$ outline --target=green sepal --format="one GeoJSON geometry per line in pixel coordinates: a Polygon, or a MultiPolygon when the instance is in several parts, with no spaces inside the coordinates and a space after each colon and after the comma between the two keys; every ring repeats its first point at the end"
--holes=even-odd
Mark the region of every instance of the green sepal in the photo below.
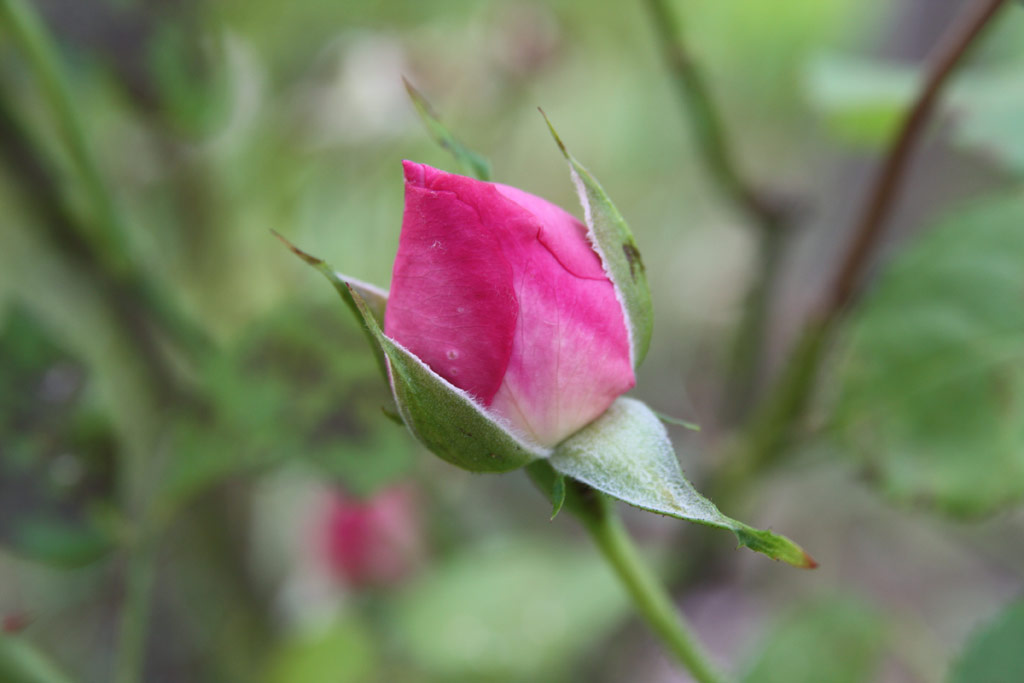
{"type": "Polygon", "coordinates": [[[401,417],[397,411],[388,406],[381,406],[381,411],[386,418],[400,426],[404,426],[404,423],[401,417]]]}
{"type": "MultiPolygon", "coordinates": [[[[324,261],[299,249],[275,232],[276,236],[308,264],[318,269],[332,284],[359,319],[390,385],[400,419],[420,442],[441,458],[461,468],[476,472],[502,472],[516,469],[548,454],[547,450],[521,440],[482,409],[469,395],[449,383],[403,347],[384,335],[381,328],[388,295],[377,287],[350,279],[335,271],[324,261]]],[[[393,419],[394,412],[385,406],[384,414],[393,419]]]]}
{"type": "Polygon", "coordinates": [[[566,481],[563,475],[558,474],[552,481],[551,491],[552,511],[550,519],[554,520],[561,510],[564,504],[566,496],[566,481]]]}
{"type": "Polygon", "coordinates": [[[491,167],[487,159],[465,145],[452,134],[441,122],[424,96],[410,84],[408,80],[403,78],[403,82],[410,99],[418,115],[425,125],[432,138],[443,148],[451,154],[464,172],[482,181],[489,181],[491,176],[491,167]]]}
{"type": "Polygon", "coordinates": [[[697,432],[701,432],[701,426],[697,423],[678,418],[656,411],[652,411],[664,423],[682,427],[688,430],[697,432]]]}
{"type": "Polygon", "coordinates": [[[569,164],[571,176],[579,196],[588,230],[588,236],[601,259],[605,270],[616,290],[629,330],[631,359],[634,369],[640,366],[649,348],[653,326],[653,313],[650,289],[647,282],[645,268],[631,231],[624,219],[595,178],[570,154],[545,114],[541,111],[556,143],[569,164]]]}
{"type": "MultiPolygon", "coordinates": [[[[743,546],[798,567],[813,568],[817,564],[799,546],[785,537],[751,527],[722,514],[713,503],[698,493],[683,474],[665,429],[653,411],[640,401],[620,397],[602,416],[560,444],[547,461],[554,470],[613,497],[640,508],[686,520],[733,531],[743,546]]],[[[542,480],[538,485],[547,493],[551,491],[542,480]]]]}
{"type": "Polygon", "coordinates": [[[350,294],[371,333],[387,358],[392,392],[401,417],[414,436],[431,451],[451,464],[475,472],[502,472],[517,469],[536,459],[547,456],[547,451],[521,440],[483,410],[468,394],[449,383],[401,345],[384,335],[372,312],[355,288],[350,288],[350,294]]]}
{"type": "MultiPolygon", "coordinates": [[[[383,376],[387,379],[387,368],[385,356],[376,339],[369,329],[363,315],[350,294],[350,289],[359,293],[368,311],[379,326],[383,324],[388,297],[388,292],[373,285],[361,282],[338,273],[325,261],[298,248],[276,231],[272,229],[272,233],[296,255],[306,263],[314,267],[330,282],[352,312],[364,330],[383,376]]],[[[385,415],[389,409],[385,407],[385,415]]]]}
{"type": "Polygon", "coordinates": [[[818,563],[802,549],[787,538],[765,530],[760,530],[730,519],[729,521],[734,525],[732,529],[737,537],[740,547],[745,547],[797,567],[812,569],[817,567],[818,563]]]}

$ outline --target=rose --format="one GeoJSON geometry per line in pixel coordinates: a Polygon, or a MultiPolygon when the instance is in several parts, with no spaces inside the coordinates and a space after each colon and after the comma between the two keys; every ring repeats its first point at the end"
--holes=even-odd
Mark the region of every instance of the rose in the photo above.
{"type": "MultiPolygon", "coordinates": [[[[733,531],[740,544],[798,566],[813,567],[815,562],[791,540],[726,517],[686,480],[660,417],[640,401],[619,396],[635,384],[634,369],[642,362],[650,342],[653,317],[643,261],[629,227],[597,180],[570,154],[552,128],[552,133],[567,162],[586,218],[586,226],[549,202],[514,188],[450,174],[419,164],[405,161],[406,205],[390,293],[339,273],[322,260],[291,246],[298,256],[321,272],[334,286],[361,323],[392,390],[393,405],[384,412],[401,420],[424,446],[449,463],[474,472],[505,472],[524,467],[552,504],[554,515],[565,505],[586,519],[597,511],[566,484],[569,479],[641,508],[733,531]]],[[[468,164],[486,174],[487,164],[468,164]]]]}
{"type": "Polygon", "coordinates": [[[483,182],[405,161],[405,212],[385,318],[385,334],[428,365],[433,371],[474,398],[483,407],[519,435],[545,447],[555,445],[601,415],[617,397],[635,385],[628,332],[622,306],[583,225],[571,215],[543,199],[506,185],[483,182]]]}
{"type": "Polygon", "coordinates": [[[327,568],[333,576],[354,588],[392,584],[404,578],[418,562],[423,552],[416,500],[412,490],[406,486],[396,486],[383,490],[367,500],[359,500],[335,491],[328,499],[322,513],[319,547],[327,568]]]}

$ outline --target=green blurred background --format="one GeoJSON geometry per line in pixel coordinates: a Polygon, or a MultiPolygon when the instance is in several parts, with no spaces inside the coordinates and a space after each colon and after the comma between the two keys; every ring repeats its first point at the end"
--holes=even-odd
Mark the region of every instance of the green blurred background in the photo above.
{"type": "MultiPolygon", "coordinates": [[[[655,339],[634,393],[662,412],[700,423],[700,433],[671,428],[682,465],[701,491],[711,487],[744,423],[728,400],[731,355],[749,289],[768,291],[767,325],[756,341],[747,399],[764,395],[838,261],[873,169],[917,85],[922,59],[965,4],[946,0],[674,0],[684,39],[711,87],[743,173],[788,208],[791,220],[774,280],[759,282],[757,231],[710,183],[663,59],[647,2],[489,1],[32,0],[7,4],[0,37],[0,681],[112,680],[140,666],[145,681],[687,681],[633,614],[624,593],[571,518],[556,517],[523,475],[470,475],[435,459],[381,413],[386,397],[366,341],[330,287],[272,238],[272,229],[357,279],[387,285],[402,218],[401,159],[459,170],[418,121],[400,79],[410,79],[463,141],[492,160],[494,178],[578,211],[567,170],[536,108],[541,105],[577,158],[595,174],[629,222],[646,261],[656,312],[655,339]],[[55,46],[51,61],[19,40],[8,9],[26,6],[55,46]],[[351,545],[383,555],[353,571],[351,545]],[[53,107],[58,80],[70,87],[70,108],[53,107]]],[[[734,548],[730,535],[631,510],[626,519],[722,668],[747,681],[1024,681],[1020,596],[1024,557],[1024,366],[1024,9],[1009,6],[950,87],[911,175],[865,296],[845,319],[807,415],[775,466],[752,475],[740,494],[719,501],[725,512],[794,537],[822,566],[805,573],[734,548]]]]}

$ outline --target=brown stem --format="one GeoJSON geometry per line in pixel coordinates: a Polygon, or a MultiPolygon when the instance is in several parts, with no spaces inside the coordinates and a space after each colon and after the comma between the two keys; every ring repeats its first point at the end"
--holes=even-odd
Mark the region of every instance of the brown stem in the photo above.
{"type": "Polygon", "coordinates": [[[905,119],[873,181],[854,234],[835,279],[829,289],[823,312],[826,319],[836,316],[854,297],[867,264],[884,231],[884,227],[905,180],[908,163],[920,140],[944,86],[966,53],[1007,0],[977,0],[971,3],[940,41],[935,51],[922,88],[905,119]]]}
{"type": "Polygon", "coordinates": [[[723,488],[731,492],[741,489],[754,473],[771,465],[784,453],[795,425],[802,415],[814,388],[820,367],[840,313],[856,294],[858,284],[904,180],[908,160],[915,149],[943,86],[969,49],[1007,0],[975,0],[939,43],[921,91],[908,111],[904,121],[885,158],[865,201],[862,216],[824,306],[808,323],[789,358],[787,365],[774,390],[761,403],[748,427],[745,441],[723,474],[723,488]]]}

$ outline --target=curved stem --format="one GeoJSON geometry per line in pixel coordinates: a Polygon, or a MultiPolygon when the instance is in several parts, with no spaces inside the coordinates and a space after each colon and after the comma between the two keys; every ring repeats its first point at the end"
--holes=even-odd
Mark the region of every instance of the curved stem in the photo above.
{"type": "Polygon", "coordinates": [[[152,589],[156,571],[155,542],[143,539],[135,546],[130,548],[127,562],[124,600],[121,608],[118,646],[116,654],[115,675],[115,683],[136,683],[142,680],[152,589]]]}
{"type": "Polygon", "coordinates": [[[801,417],[813,391],[828,344],[844,309],[853,299],[871,256],[883,233],[884,226],[902,187],[910,157],[916,149],[943,87],[969,50],[1008,0],[974,0],[949,30],[935,51],[922,87],[904,118],[898,133],[890,145],[866,198],[853,238],[821,309],[809,321],[789,356],[784,371],[774,390],[759,405],[748,425],[746,438],[726,474],[726,488],[741,487],[754,473],[767,467],[782,456],[796,423],[801,417]]]}
{"type": "Polygon", "coordinates": [[[197,326],[181,308],[179,303],[136,264],[131,253],[128,226],[115,198],[115,194],[104,178],[99,162],[89,144],[86,131],[70,85],[63,71],[55,41],[35,9],[23,0],[0,0],[0,26],[8,31],[34,74],[44,99],[53,114],[60,136],[69,155],[82,187],[92,206],[93,214],[90,224],[74,224],[80,231],[78,238],[89,247],[89,254],[120,287],[131,292],[182,345],[186,351],[199,352],[206,350],[210,342],[205,332],[197,326]]]}
{"type": "Polygon", "coordinates": [[[574,510],[626,588],[636,608],[675,658],[701,683],[720,683],[725,680],[712,664],[683,615],[678,610],[664,587],[642,560],[619,517],[615,513],[608,498],[601,496],[586,511],[574,510]]]}
{"type": "Polygon", "coordinates": [[[770,306],[777,287],[784,254],[786,232],[781,230],[761,230],[759,236],[759,243],[756,255],[756,271],[746,293],[743,310],[732,343],[724,390],[721,415],[721,423],[725,426],[735,425],[747,417],[759,389],[763,373],[764,349],[769,323],[770,306]]]}
{"type": "Polygon", "coordinates": [[[72,683],[73,679],[60,670],[54,662],[45,654],[33,646],[30,642],[19,636],[0,634],[0,675],[5,676],[4,680],[10,680],[25,681],[33,683],[72,683]]]}
{"type": "Polygon", "coordinates": [[[742,211],[761,229],[770,232],[778,230],[784,221],[780,208],[767,201],[740,172],[721,114],[701,71],[694,62],[683,40],[679,19],[666,0],[645,0],[676,88],[688,115],[695,142],[707,172],[720,191],[742,211]]]}
{"type": "Polygon", "coordinates": [[[21,0],[1,0],[0,6],[1,15],[33,71],[45,100],[50,107],[64,142],[82,183],[97,215],[96,227],[103,232],[99,236],[107,248],[102,252],[108,260],[107,265],[112,272],[123,273],[129,268],[126,229],[88,144],[86,135],[74,103],[74,97],[61,69],[53,40],[43,23],[33,10],[21,0]]]}
{"type": "Polygon", "coordinates": [[[685,116],[705,172],[724,198],[734,206],[756,230],[759,242],[757,274],[749,284],[741,317],[733,339],[725,388],[722,413],[725,424],[733,424],[746,417],[755,387],[762,373],[764,342],[768,327],[768,315],[774,284],[778,275],[785,238],[792,226],[796,204],[793,200],[761,188],[741,171],[721,111],[714,98],[704,73],[693,59],[684,38],[679,13],[674,11],[669,0],[645,0],[667,66],[684,109],[685,116]]]}
{"type": "Polygon", "coordinates": [[[964,56],[1003,6],[1007,4],[1007,0],[974,0],[943,37],[935,51],[923,85],[893,141],[873,181],[854,231],[854,237],[846,252],[841,266],[829,290],[829,297],[825,304],[824,316],[829,317],[836,315],[853,297],[869,259],[882,234],[885,223],[902,188],[909,160],[915,150],[944,87],[964,56]]]}

